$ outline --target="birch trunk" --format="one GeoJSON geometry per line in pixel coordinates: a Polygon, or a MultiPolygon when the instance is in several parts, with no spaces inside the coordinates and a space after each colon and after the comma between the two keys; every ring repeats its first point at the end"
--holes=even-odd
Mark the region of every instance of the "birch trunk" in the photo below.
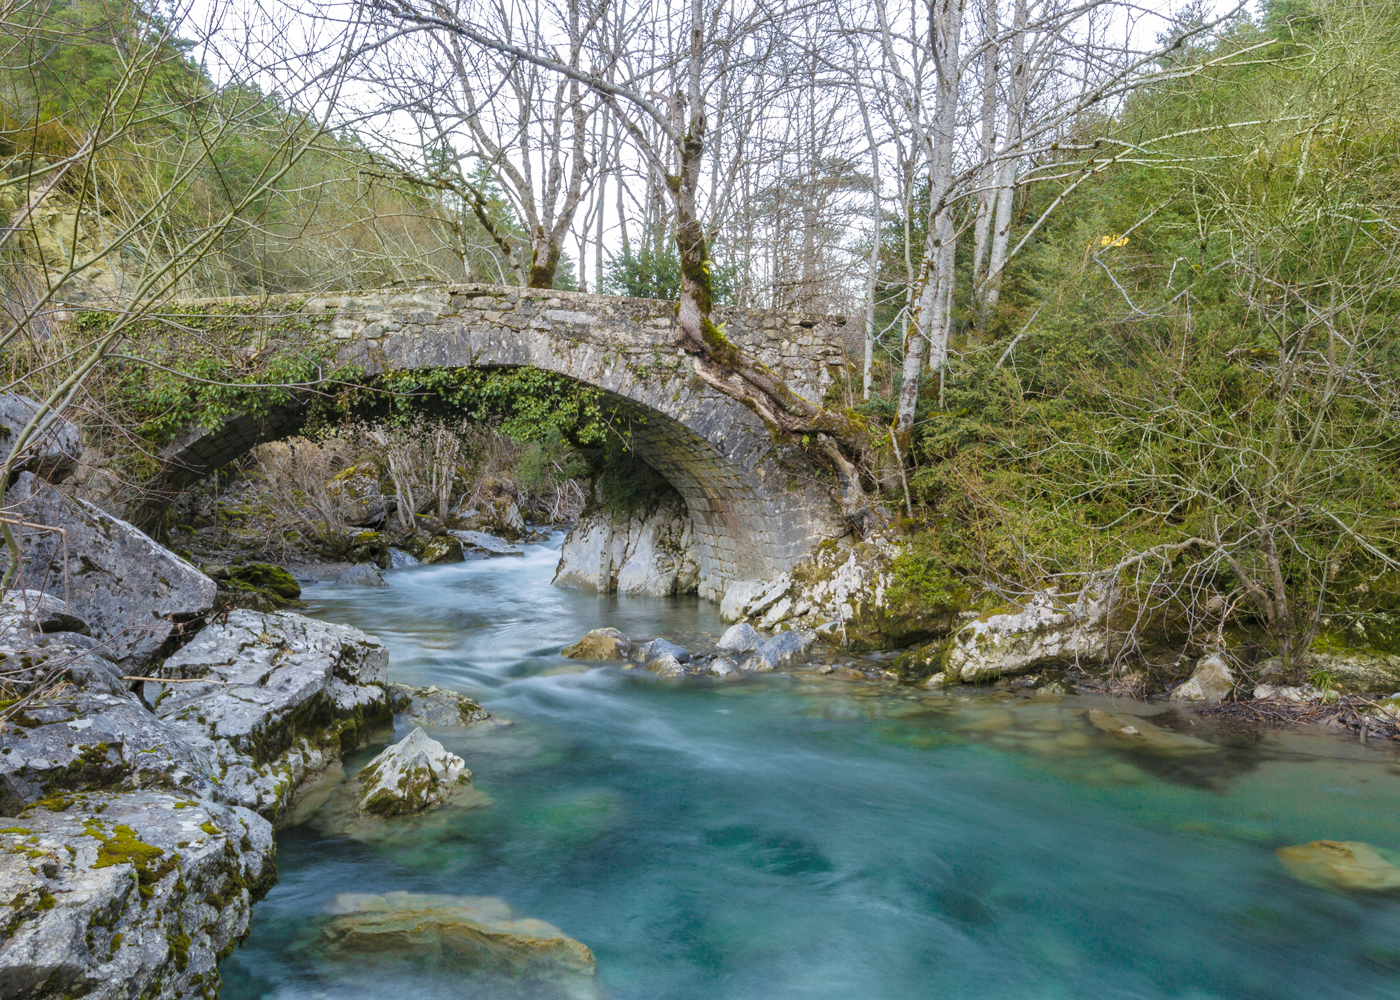
{"type": "Polygon", "coordinates": [[[1011,43],[1010,89],[1007,105],[1007,136],[997,170],[995,200],[995,216],[988,265],[980,300],[980,325],[986,326],[999,300],[1003,273],[1007,259],[1017,172],[1018,157],[1014,155],[1021,141],[1030,84],[1026,52],[1026,28],[1028,20],[1028,0],[1016,0],[1011,43]]]}
{"type": "Polygon", "coordinates": [[[999,47],[997,43],[999,24],[996,0],[985,0],[984,19],[985,49],[984,53],[980,145],[982,165],[978,180],[977,207],[974,236],[973,273],[974,286],[981,286],[986,272],[992,219],[995,210],[996,194],[995,182],[997,173],[995,158],[997,143],[996,124],[999,47]]]}

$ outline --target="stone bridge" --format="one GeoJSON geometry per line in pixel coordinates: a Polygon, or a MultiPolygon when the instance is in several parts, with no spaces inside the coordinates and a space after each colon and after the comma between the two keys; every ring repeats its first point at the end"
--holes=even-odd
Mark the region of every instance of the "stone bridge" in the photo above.
{"type": "MultiPolygon", "coordinates": [[[[830,473],[809,463],[799,445],[781,440],[752,409],[703,382],[675,343],[674,305],[668,302],[480,285],[350,293],[269,301],[267,313],[295,316],[314,338],[339,344],[338,360],[363,366],[368,373],[436,367],[532,367],[558,373],[604,391],[626,413],[647,418],[633,423],[633,448],[674,486],[687,503],[699,543],[701,595],[718,600],[731,579],[771,579],[811,552],[818,543],[846,532],[830,473]]],[[[715,313],[732,341],[781,375],[793,392],[819,403],[845,357],[841,319],[722,308],[715,313]]],[[[193,429],[165,448],[160,488],[177,491],[260,444],[296,432],[299,413],[289,408],[258,417],[237,417],[212,430],[193,429]]]]}

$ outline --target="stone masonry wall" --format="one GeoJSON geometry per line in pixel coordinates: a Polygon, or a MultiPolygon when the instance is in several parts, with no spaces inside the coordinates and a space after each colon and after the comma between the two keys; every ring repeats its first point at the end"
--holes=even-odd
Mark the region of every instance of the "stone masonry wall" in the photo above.
{"type": "MultiPolygon", "coordinates": [[[[771,579],[809,553],[821,540],[844,532],[827,474],[809,464],[799,448],[782,443],[750,408],[700,381],[689,358],[675,347],[675,306],[669,302],[480,285],[390,291],[336,293],[304,299],[272,299],[267,312],[296,312],[317,339],[338,342],[340,361],[361,364],[369,373],[431,367],[535,367],[563,374],[617,397],[631,423],[635,450],[679,490],[690,510],[701,547],[700,594],[719,600],[730,579],[771,579]]],[[[730,340],[777,372],[794,392],[819,403],[844,358],[840,319],[721,308],[714,314],[730,340]]],[[[279,435],[279,423],[292,423],[291,414],[233,421],[214,431],[191,430],[165,450],[170,485],[181,485],[279,435]]]]}

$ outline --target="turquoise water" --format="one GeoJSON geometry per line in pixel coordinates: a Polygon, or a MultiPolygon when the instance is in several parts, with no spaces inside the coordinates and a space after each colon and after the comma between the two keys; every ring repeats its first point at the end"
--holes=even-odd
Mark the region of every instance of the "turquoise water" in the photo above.
{"type": "MultiPolygon", "coordinates": [[[[1146,707],[990,693],[950,696],[808,672],[729,684],[664,684],[606,668],[581,672],[556,652],[590,628],[611,624],[638,638],[661,634],[694,645],[722,631],[713,606],[698,601],[600,598],[549,587],[555,552],[534,546],[526,557],[394,573],[389,590],[310,589],[313,614],[371,630],[391,646],[393,679],[462,689],[516,725],[432,733],[466,761],[490,806],[398,825],[389,839],[354,840],[317,821],[278,833],[281,882],[254,911],[251,937],[222,964],[226,1000],[527,999],[544,987],[444,970],[411,955],[391,964],[326,959],[317,949],[316,920],[336,893],[401,891],[500,896],[519,913],[551,922],[595,951],[602,993],[613,1000],[738,1000],[915,998],[1205,1000],[1400,997],[1400,899],[1336,894],[1290,879],[1273,856],[1276,847],[1326,837],[1400,849],[1400,761],[1393,752],[1326,735],[1260,734],[1181,719],[1164,723],[1217,743],[1215,752],[1159,758],[1114,745],[1083,718],[1090,704],[1132,712],[1146,707]]],[[[379,748],[348,762],[351,773],[379,748]]]]}

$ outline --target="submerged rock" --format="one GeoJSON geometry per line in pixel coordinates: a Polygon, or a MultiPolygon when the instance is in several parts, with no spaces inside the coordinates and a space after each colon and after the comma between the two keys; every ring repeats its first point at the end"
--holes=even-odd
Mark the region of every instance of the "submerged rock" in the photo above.
{"type": "MultiPolygon", "coordinates": [[[[16,473],[28,472],[47,482],[59,482],[71,475],[82,455],[83,449],[78,428],[67,420],[50,413],[44,417],[12,470],[16,473]]],[[[31,398],[12,393],[0,393],[0,449],[8,453],[19,435],[38,411],[41,405],[31,398]]]]}
{"type": "Polygon", "coordinates": [[[337,579],[336,584],[344,586],[388,587],[388,585],[375,564],[366,562],[355,565],[345,572],[337,579]]]}
{"type": "Polygon", "coordinates": [[[425,688],[415,688],[400,684],[388,684],[387,689],[392,710],[406,715],[409,722],[425,727],[466,727],[486,722],[501,723],[493,715],[472,699],[452,691],[440,689],[436,685],[425,688]]]}
{"type": "Polygon", "coordinates": [[[1222,653],[1214,652],[1201,658],[1190,678],[1172,691],[1170,695],[1171,700],[1216,705],[1233,691],[1235,679],[1222,653]]]}
{"type": "Polygon", "coordinates": [[[13,1000],[82,996],[92,1000],[213,995],[219,987],[218,960],[246,934],[252,905],[276,879],[271,825],[248,810],[153,791],[131,793],[86,793],[75,796],[60,813],[42,809],[6,822],[0,833],[0,996],[13,1000]]]}
{"type": "Polygon", "coordinates": [[[1212,751],[1217,748],[1207,741],[1167,730],[1142,717],[1115,714],[1096,709],[1090,709],[1087,714],[1088,720],[1094,727],[1119,739],[1126,745],[1138,747],[1155,752],[1171,754],[1212,751]]]}
{"type": "Polygon", "coordinates": [[[561,650],[561,656],[572,659],[606,661],[627,659],[631,655],[632,647],[630,639],[618,630],[613,628],[603,628],[590,631],[579,641],[561,650]]]}
{"type": "Polygon", "coordinates": [[[1301,880],[1323,888],[1347,891],[1388,891],[1400,889],[1400,866],[1394,853],[1381,851],[1363,842],[1321,840],[1302,845],[1280,848],[1275,853],[1290,874],[1301,880]]]}
{"type": "Polygon", "coordinates": [[[31,529],[21,529],[22,586],[58,595],[67,592],[70,613],[90,628],[92,636],[103,644],[107,656],[124,667],[138,669],[165,653],[194,629],[213,608],[217,587],[213,580],[133,526],[81,501],[73,501],[29,472],[21,475],[7,496],[14,514],[29,522],[65,529],[65,536],[31,529]]]}
{"type": "Polygon", "coordinates": [[[442,804],[457,788],[472,779],[462,759],[450,753],[420,728],[415,728],[410,734],[375,757],[357,776],[364,789],[358,803],[359,814],[383,817],[424,812],[442,804]]]}
{"type": "Polygon", "coordinates": [[[450,967],[549,979],[558,977],[591,979],[596,973],[596,961],[590,949],[550,924],[532,918],[517,918],[505,902],[497,898],[391,892],[380,895],[346,893],[336,896],[323,935],[330,955],[359,961],[374,955],[405,955],[450,967]]]}

